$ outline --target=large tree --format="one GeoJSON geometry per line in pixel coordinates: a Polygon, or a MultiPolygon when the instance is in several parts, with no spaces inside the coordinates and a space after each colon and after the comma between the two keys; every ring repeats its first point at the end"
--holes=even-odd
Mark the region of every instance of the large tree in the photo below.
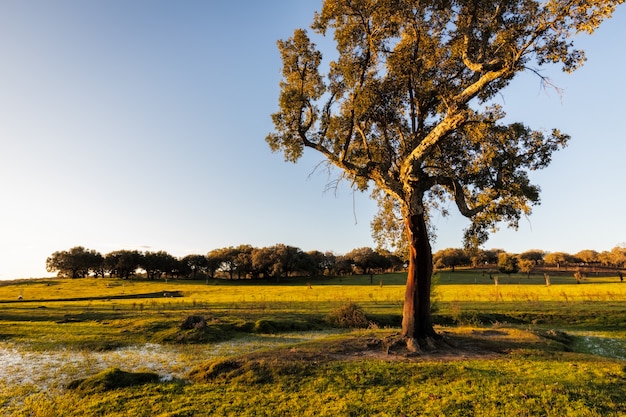
{"type": "Polygon", "coordinates": [[[361,190],[371,186],[399,205],[404,222],[409,249],[409,266],[403,314],[402,333],[410,348],[438,339],[431,322],[430,301],[432,258],[427,216],[430,209],[447,200],[453,201],[461,213],[473,221],[466,231],[466,243],[476,245],[485,241],[489,231],[501,222],[516,227],[521,216],[530,213],[532,205],[539,201],[539,187],[530,183],[528,172],[546,167],[550,162],[552,153],[566,144],[568,136],[556,130],[549,132],[534,130],[520,123],[503,124],[504,111],[491,100],[519,73],[532,70],[544,81],[538,69],[545,64],[561,64],[565,71],[572,72],[584,62],[584,54],[573,47],[571,37],[579,32],[592,32],[623,0],[570,1],[566,0],[535,1],[531,0],[325,0],[320,12],[315,14],[312,29],[319,35],[333,34],[338,58],[322,67],[322,54],[303,29],[296,29],[292,37],[278,42],[283,64],[278,111],[272,117],[275,128],[266,139],[273,151],[282,151],[287,161],[296,162],[307,147],[320,152],[330,164],[340,169],[341,175],[361,190]]]}

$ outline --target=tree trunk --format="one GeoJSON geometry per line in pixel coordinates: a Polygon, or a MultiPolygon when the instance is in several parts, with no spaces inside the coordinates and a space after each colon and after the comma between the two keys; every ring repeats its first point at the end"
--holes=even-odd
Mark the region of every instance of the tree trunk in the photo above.
{"type": "Polygon", "coordinates": [[[430,294],[432,271],[432,251],[429,241],[424,213],[407,216],[405,220],[406,231],[409,245],[409,266],[405,294],[402,327],[402,336],[407,339],[407,344],[416,342],[420,345],[429,344],[431,340],[441,338],[435,332],[432,325],[431,314],[430,294]]]}

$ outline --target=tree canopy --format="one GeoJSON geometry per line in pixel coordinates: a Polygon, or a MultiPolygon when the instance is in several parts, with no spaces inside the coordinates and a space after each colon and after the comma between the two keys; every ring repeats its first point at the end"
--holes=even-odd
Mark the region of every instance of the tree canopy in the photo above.
{"type": "Polygon", "coordinates": [[[571,72],[581,66],[585,59],[584,53],[574,47],[571,37],[580,32],[591,33],[624,0],[564,1],[439,0],[424,2],[405,0],[325,0],[320,12],[315,14],[311,28],[319,35],[332,35],[338,57],[322,66],[322,54],[305,29],[296,29],[292,37],[278,41],[283,66],[278,111],[272,115],[275,129],[265,138],[272,150],[282,152],[287,161],[297,162],[306,147],[318,151],[358,189],[372,186],[396,204],[404,221],[409,250],[409,271],[404,308],[403,334],[409,343],[436,337],[430,321],[430,286],[432,270],[432,253],[428,228],[428,211],[450,201],[472,221],[465,234],[466,244],[476,246],[486,241],[489,232],[502,222],[516,228],[521,216],[529,214],[533,205],[539,202],[539,187],[530,182],[528,172],[546,167],[550,163],[552,153],[566,145],[569,136],[556,129],[546,132],[533,129],[521,123],[504,123],[505,111],[491,100],[520,72],[531,71],[541,76],[538,68],[548,64],[559,64],[564,71],[571,72]]]}

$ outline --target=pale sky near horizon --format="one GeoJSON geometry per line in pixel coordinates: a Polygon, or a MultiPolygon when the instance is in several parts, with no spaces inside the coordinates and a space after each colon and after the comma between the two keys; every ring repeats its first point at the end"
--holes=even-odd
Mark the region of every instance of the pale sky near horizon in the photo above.
{"type": "MultiPolygon", "coordinates": [[[[117,249],[164,250],[178,257],[242,243],[260,247],[281,243],[342,254],[358,247],[374,246],[369,225],[376,208],[368,194],[353,193],[347,186],[325,191],[332,178],[322,169],[314,169],[324,158],[310,150],[297,164],[285,163],[281,154],[272,154],[264,139],[272,127],[270,115],[277,110],[281,63],[275,41],[289,37],[295,28],[309,26],[321,0],[245,2],[138,0],[83,1],[75,0],[0,0],[0,249],[0,279],[50,276],[45,270],[45,260],[51,253],[80,245],[104,254],[117,249]]],[[[531,177],[542,187],[542,202],[516,232],[502,229],[485,246],[519,253],[533,248],[574,253],[582,249],[607,250],[626,242],[625,137],[624,131],[626,84],[626,6],[622,6],[594,35],[576,38],[577,45],[586,51],[588,62],[571,76],[556,67],[547,67],[544,71],[564,92],[543,91],[536,76],[524,75],[498,98],[510,120],[521,121],[534,128],[558,128],[572,136],[569,147],[555,154],[551,167],[531,177]]],[[[452,207],[453,216],[432,218],[438,234],[433,250],[460,246],[465,222],[452,207]]]]}

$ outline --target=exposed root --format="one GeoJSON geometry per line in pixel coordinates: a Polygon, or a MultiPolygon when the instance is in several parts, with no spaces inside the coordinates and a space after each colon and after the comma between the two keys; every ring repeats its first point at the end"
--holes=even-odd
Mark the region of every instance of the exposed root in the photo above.
{"type": "Polygon", "coordinates": [[[409,352],[417,354],[421,351],[419,342],[416,339],[412,338],[406,338],[404,339],[406,346],[406,348],[409,352]]]}
{"type": "Polygon", "coordinates": [[[410,356],[414,356],[426,353],[432,353],[442,350],[448,350],[453,347],[442,335],[429,336],[417,339],[405,337],[398,333],[393,335],[383,338],[380,343],[385,353],[399,355],[410,356]]]}

